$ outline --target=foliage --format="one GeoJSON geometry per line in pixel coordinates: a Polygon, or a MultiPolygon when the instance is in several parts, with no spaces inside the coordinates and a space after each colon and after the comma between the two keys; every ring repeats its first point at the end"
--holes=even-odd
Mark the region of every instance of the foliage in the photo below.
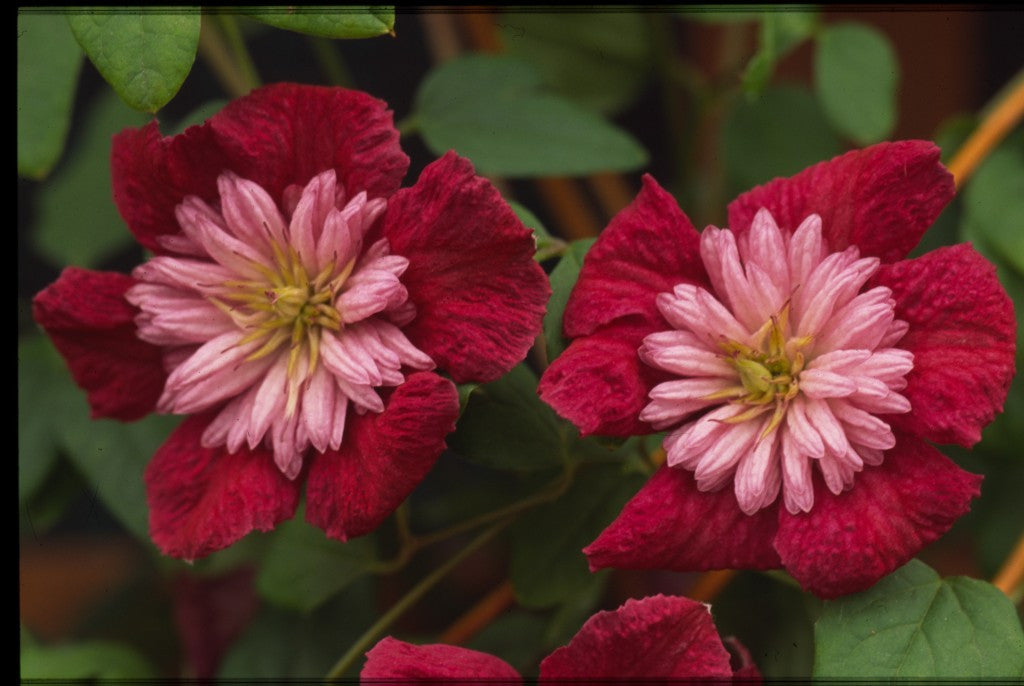
{"type": "MultiPolygon", "coordinates": [[[[724,217],[726,202],[740,192],[840,153],[907,132],[897,95],[922,79],[942,89],[944,74],[914,73],[896,33],[867,12],[853,21],[834,20],[815,8],[702,8],[436,14],[364,6],[339,8],[84,8],[18,12],[17,74],[19,207],[18,493],[23,556],[40,547],[62,559],[65,539],[98,535],[125,544],[168,582],[145,590],[162,601],[153,622],[178,628],[181,645],[154,647],[79,622],[54,641],[33,626],[21,632],[22,679],[95,680],[196,676],[186,649],[197,642],[216,653],[214,677],[239,680],[320,679],[352,648],[356,658],[385,632],[426,643],[484,612],[478,602],[496,582],[510,582],[505,604],[462,644],[500,656],[528,675],[536,673],[538,660],[570,639],[589,616],[643,593],[691,591],[694,577],[669,573],[591,572],[581,551],[611,522],[663,459],[659,436],[625,440],[583,436],[536,396],[539,374],[567,348],[561,317],[598,230],[640,187],[640,173],[648,171],[706,215],[724,217]],[[90,419],[88,404],[54,348],[29,319],[29,299],[67,266],[127,272],[139,261],[139,251],[111,199],[110,140],[118,131],[157,119],[166,136],[200,123],[258,83],[257,73],[266,80],[323,84],[325,75],[340,75],[393,106],[414,177],[427,163],[453,149],[492,180],[533,235],[551,290],[541,336],[528,358],[495,382],[459,385],[460,416],[436,467],[392,518],[372,534],[341,543],[296,517],[193,565],[160,558],[150,540],[143,474],[152,455],[180,420],[156,415],[132,423],[90,419]],[[207,580],[238,570],[250,570],[256,618],[232,632],[221,626],[225,611],[196,634],[188,630],[176,576],[207,580]],[[392,618],[387,613],[419,589],[426,594],[392,618]],[[430,576],[455,559],[447,584],[430,576]],[[478,543],[483,549],[464,559],[457,557],[478,543]]],[[[923,553],[937,571],[916,559],[862,593],[820,603],[781,573],[743,572],[711,602],[719,631],[739,638],[767,678],[940,679],[1021,678],[1024,674],[1024,637],[1014,599],[984,580],[942,573],[958,569],[991,579],[1004,567],[1021,535],[1018,501],[1024,478],[1024,381],[1017,375],[1004,408],[973,452],[939,447],[965,468],[987,475],[980,500],[948,536],[923,553]]],[[[1024,144],[1019,126],[979,167],[924,240],[921,250],[968,240],[993,263],[1018,312],[1018,342],[1024,339],[1024,144]]],[[[949,118],[934,135],[948,165],[989,111],[949,118]]],[[[332,675],[358,676],[356,659],[332,675]]],[[[209,605],[215,613],[228,594],[220,592],[209,605]]]]}

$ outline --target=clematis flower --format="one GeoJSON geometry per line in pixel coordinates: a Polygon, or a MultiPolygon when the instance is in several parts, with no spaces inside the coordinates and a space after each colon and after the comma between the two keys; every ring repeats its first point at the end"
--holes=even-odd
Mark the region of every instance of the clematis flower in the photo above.
{"type": "Polygon", "coordinates": [[[253,529],[266,530],[294,514],[304,473],[308,520],[340,541],[373,531],[419,483],[441,453],[459,411],[454,383],[494,380],[523,358],[537,333],[549,290],[543,272],[533,260],[532,236],[488,182],[475,175],[470,163],[451,152],[425,169],[414,187],[398,190],[408,165],[385,103],[355,91],[279,83],[251,92],[204,123],[173,137],[161,137],[156,122],[118,134],[113,142],[112,170],[115,201],[134,236],[156,255],[127,275],[70,268],[34,299],[34,314],[67,361],[76,382],[87,391],[94,416],[133,420],[154,411],[188,416],[155,455],[145,473],[152,539],[167,554],[192,560],[229,545],[253,529]]]}
{"type": "MultiPolygon", "coordinates": [[[[632,679],[727,678],[735,676],[759,679],[760,675],[745,648],[733,639],[728,639],[734,648],[739,666],[733,671],[730,654],[716,630],[707,605],[685,598],[659,595],[638,600],[629,600],[615,611],[602,611],[589,618],[569,643],[548,655],[540,664],[540,680],[568,680],[605,679],[628,680],[632,679]]],[[[522,678],[512,666],[497,657],[474,650],[442,644],[417,646],[386,636],[367,653],[360,679],[370,682],[392,679],[403,681],[481,679],[480,683],[509,682],[522,683],[522,678]]]]}
{"type": "Polygon", "coordinates": [[[979,492],[981,477],[962,471],[930,443],[975,444],[982,428],[1000,411],[1014,372],[1015,322],[1011,302],[998,282],[993,267],[967,244],[943,248],[916,259],[904,259],[955,193],[952,178],[939,162],[939,149],[924,141],[885,143],[849,153],[744,193],[729,205],[729,229],[708,228],[699,235],[671,197],[649,176],[635,201],[615,217],[588,254],[564,314],[564,331],[573,341],[540,380],[540,396],[584,433],[626,436],[664,430],[667,461],[585,552],[592,568],[615,567],[684,570],[784,567],[803,587],[825,598],[862,590],[902,564],[949,529],[979,492]]]}

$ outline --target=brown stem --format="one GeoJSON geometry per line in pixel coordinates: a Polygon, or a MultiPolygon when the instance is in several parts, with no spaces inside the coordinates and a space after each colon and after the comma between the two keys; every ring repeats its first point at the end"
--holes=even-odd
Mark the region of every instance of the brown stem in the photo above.
{"type": "Polygon", "coordinates": [[[1019,79],[1017,84],[1003,100],[990,111],[975,131],[960,148],[948,165],[949,171],[953,174],[957,189],[959,191],[980,164],[1024,117],[1024,79],[1019,79]]]}
{"type": "Polygon", "coordinates": [[[459,645],[469,640],[492,622],[513,604],[515,600],[514,591],[510,580],[505,580],[460,617],[446,630],[439,637],[438,642],[451,645],[459,645]]]}
{"type": "Polygon", "coordinates": [[[1024,584],[1024,534],[1022,534],[1015,547],[993,580],[992,584],[1006,595],[1012,598],[1014,593],[1024,584]]]}

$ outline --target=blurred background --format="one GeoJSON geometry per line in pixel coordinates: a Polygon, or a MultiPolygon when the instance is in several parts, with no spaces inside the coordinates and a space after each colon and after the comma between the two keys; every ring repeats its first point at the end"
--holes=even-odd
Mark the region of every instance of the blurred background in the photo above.
{"type": "MultiPolygon", "coordinates": [[[[727,9],[667,13],[397,10],[394,37],[335,41],[282,31],[240,16],[236,21],[262,82],[293,81],[354,87],[388,101],[403,132],[402,146],[413,160],[406,184],[445,149],[445,133],[427,122],[421,86],[442,67],[470,53],[502,54],[531,65],[544,91],[556,94],[624,131],[641,150],[642,162],[622,162],[629,169],[562,174],[518,173],[502,161],[459,149],[551,234],[550,245],[594,236],[639,191],[641,174],[649,173],[672,192],[697,226],[725,223],[725,206],[738,192],[875,140],[921,138],[939,142],[946,162],[1024,64],[1024,15],[1018,10],[864,8],[798,14],[727,9]],[[864,128],[829,109],[823,30],[850,25],[864,28],[890,57],[893,98],[877,107],[878,124],[864,128]]],[[[175,420],[157,417],[130,427],[88,420],[88,407],[31,319],[31,298],[69,264],[126,272],[143,258],[109,198],[109,136],[149,118],[122,105],[87,59],[82,62],[65,152],[45,179],[18,179],[19,449],[20,620],[34,639],[46,644],[102,639],[125,645],[162,675],[307,676],[324,673],[347,645],[421,577],[459,549],[459,539],[426,550],[396,574],[360,578],[320,603],[287,606],[261,590],[259,564],[274,538],[259,534],[192,567],[160,557],[146,537],[140,472],[175,420]]],[[[626,598],[665,592],[713,597],[720,630],[740,635],[768,676],[809,675],[814,600],[762,574],[726,577],[614,571],[573,602],[553,609],[518,605],[508,578],[509,542],[502,538],[478,551],[400,620],[395,629],[406,636],[447,637],[500,655],[527,672],[560,636],[570,636],[595,608],[615,608],[626,598]],[[789,617],[793,604],[808,607],[807,617],[789,617]],[[779,622],[766,627],[764,615],[780,616],[779,622]]],[[[1018,379],[1003,415],[973,452],[946,450],[964,467],[987,475],[982,497],[951,533],[920,555],[941,573],[992,579],[1020,535],[1024,466],[1017,453],[1024,438],[1024,392],[1018,379]]],[[[990,236],[977,226],[1019,216],[1022,186],[1001,196],[983,191],[1020,167],[1024,145],[1019,125],[990,160],[944,214],[922,248],[971,239],[1000,266],[1000,274],[1021,312],[1020,246],[1024,223],[1010,237],[990,236]],[[1016,207],[996,208],[1002,197],[1014,198],[1016,207]]],[[[448,454],[414,497],[412,522],[422,532],[453,518],[452,492],[467,512],[479,511],[504,484],[501,473],[448,454]]],[[[206,16],[197,61],[180,92],[157,116],[166,135],[198,122],[244,90],[221,66],[211,31],[223,30],[216,17],[206,16]]],[[[386,558],[395,532],[386,526],[375,544],[386,558]]],[[[857,56],[850,56],[846,68],[861,70],[857,56]]]]}

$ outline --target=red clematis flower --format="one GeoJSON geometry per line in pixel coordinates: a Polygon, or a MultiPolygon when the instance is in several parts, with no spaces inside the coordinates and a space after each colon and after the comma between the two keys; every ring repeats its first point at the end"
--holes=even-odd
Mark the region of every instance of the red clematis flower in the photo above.
{"type": "MultiPolygon", "coordinates": [[[[627,680],[634,679],[727,678],[735,676],[759,679],[760,674],[743,646],[730,639],[741,664],[733,671],[730,656],[717,632],[707,605],[685,598],[659,595],[638,600],[629,600],[615,611],[602,611],[589,618],[569,643],[550,654],[540,663],[540,680],[565,680],[608,679],[627,680]]],[[[519,683],[523,680],[513,667],[495,656],[469,649],[441,644],[417,646],[388,637],[380,641],[367,653],[360,679],[371,681],[395,679],[404,681],[481,679],[481,683],[498,681],[519,683]]]]}
{"type": "Polygon", "coordinates": [[[807,589],[825,598],[862,590],[910,559],[966,512],[982,481],[945,458],[929,442],[972,445],[1002,406],[1014,371],[1015,322],[1012,306],[991,265],[968,245],[943,248],[916,259],[903,260],[955,193],[952,178],[939,162],[939,149],[924,141],[885,143],[849,153],[744,193],[729,206],[730,231],[710,227],[699,235],[671,197],[649,176],[636,200],[614,219],[588,254],[565,312],[564,331],[573,341],[540,380],[540,396],[585,433],[624,436],[666,430],[666,463],[585,552],[592,568],[614,567],[686,570],[784,567],[807,589]]]}
{"type": "Polygon", "coordinates": [[[537,333],[549,289],[543,272],[533,260],[533,238],[492,186],[452,152],[427,167],[413,187],[398,190],[408,165],[386,104],[361,92],[279,83],[236,100],[204,124],[173,137],[160,137],[156,122],[120,133],[113,142],[112,167],[115,202],[137,240],[156,255],[129,276],[70,268],[34,299],[34,312],[88,395],[94,416],[133,420],[155,411],[189,416],[156,453],[145,474],[153,540],[167,554],[192,560],[229,545],[254,529],[266,530],[295,513],[303,471],[307,472],[307,519],[340,541],[372,531],[419,483],[441,453],[459,407],[454,383],[432,371],[443,370],[456,382],[494,380],[523,358],[537,333]]]}

